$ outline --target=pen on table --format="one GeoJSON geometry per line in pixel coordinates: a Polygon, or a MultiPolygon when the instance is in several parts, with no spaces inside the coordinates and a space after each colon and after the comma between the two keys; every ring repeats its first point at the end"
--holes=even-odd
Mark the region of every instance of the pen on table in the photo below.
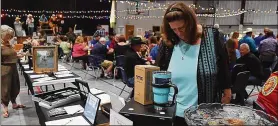
{"type": "Polygon", "coordinates": [[[79,110],[71,114],[72,115],[73,115],[81,111],[82,110],[84,109],[79,109],[79,110]]]}
{"type": "Polygon", "coordinates": [[[70,119],[67,123],[63,124],[65,125],[69,124],[73,119],[70,119]]]}

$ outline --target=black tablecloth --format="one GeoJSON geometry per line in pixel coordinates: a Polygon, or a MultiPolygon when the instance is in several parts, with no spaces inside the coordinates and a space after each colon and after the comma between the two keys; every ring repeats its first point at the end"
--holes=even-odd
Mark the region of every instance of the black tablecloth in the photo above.
{"type": "Polygon", "coordinates": [[[174,124],[175,114],[175,106],[169,107],[167,107],[167,109],[162,111],[158,111],[154,109],[154,105],[142,105],[132,99],[128,102],[126,104],[121,110],[119,113],[131,120],[133,121],[133,125],[136,126],[154,125],[161,126],[172,126],[173,122],[174,124]]]}

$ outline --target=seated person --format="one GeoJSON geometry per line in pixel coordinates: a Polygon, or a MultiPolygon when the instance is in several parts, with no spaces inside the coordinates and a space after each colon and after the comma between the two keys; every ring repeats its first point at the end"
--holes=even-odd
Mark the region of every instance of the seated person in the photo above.
{"type": "Polygon", "coordinates": [[[97,34],[95,35],[93,40],[91,40],[91,45],[92,47],[99,42],[100,38],[101,38],[99,34],[97,34]]]}
{"type": "Polygon", "coordinates": [[[274,60],[275,62],[275,56],[277,55],[276,52],[278,48],[277,49],[278,45],[277,40],[274,38],[273,37],[274,35],[272,31],[268,31],[270,32],[267,32],[265,37],[267,38],[261,41],[258,49],[259,51],[260,56],[258,57],[261,59],[263,67],[266,68],[270,67],[272,64],[274,60]]]}
{"type": "Polygon", "coordinates": [[[250,71],[251,75],[250,79],[251,78],[255,78],[254,77],[259,79],[263,79],[263,71],[262,66],[260,61],[255,55],[251,53],[249,48],[248,44],[244,43],[240,45],[240,52],[241,56],[238,60],[237,58],[236,64],[244,64],[246,68],[245,69],[245,70],[250,71]]]}
{"type": "Polygon", "coordinates": [[[83,37],[82,36],[78,36],[75,41],[74,46],[73,44],[73,49],[72,56],[74,60],[82,60],[83,62],[83,69],[86,69],[86,65],[88,62],[88,48],[89,47],[85,46],[83,37]]]}
{"type": "Polygon", "coordinates": [[[114,50],[113,49],[107,50],[109,49],[105,46],[106,40],[103,36],[102,38],[100,38],[98,43],[96,43],[91,51],[91,55],[93,55],[97,57],[100,61],[98,61],[105,70],[104,72],[104,76],[107,78],[111,78],[112,73],[111,73],[113,66],[113,62],[108,60],[105,60],[107,54],[109,54],[113,53],[114,50]]]}
{"type": "Polygon", "coordinates": [[[140,53],[142,57],[143,58],[147,58],[149,56],[149,52],[150,50],[148,46],[145,42],[142,43],[145,43],[141,45],[141,48],[140,53]]]}
{"type": "Polygon", "coordinates": [[[156,60],[156,58],[158,54],[159,46],[161,42],[162,40],[163,42],[163,38],[159,38],[161,39],[159,41],[155,41],[154,46],[151,50],[150,48],[150,55],[152,58],[152,60],[156,60]]]}
{"type": "Polygon", "coordinates": [[[44,30],[40,30],[38,34],[39,39],[38,40],[39,44],[41,45],[45,45],[47,38],[46,34],[44,30]]]}
{"type": "MultiPolygon", "coordinates": [[[[244,43],[240,45],[240,52],[241,56],[240,58],[236,60],[236,64],[244,64],[244,71],[250,71],[250,75],[247,86],[248,85],[261,85],[261,81],[263,78],[263,71],[261,63],[259,59],[252,53],[250,51],[248,44],[244,43]]],[[[247,98],[248,95],[244,88],[244,95],[245,96],[239,96],[239,97],[243,98],[247,98]]],[[[239,100],[237,97],[236,99],[239,100]]],[[[238,97],[238,93],[237,96],[238,97]]]]}
{"type": "Polygon", "coordinates": [[[277,118],[278,118],[278,98],[277,100],[278,94],[278,87],[277,83],[278,79],[278,71],[275,72],[271,74],[271,75],[266,82],[262,88],[262,89],[258,96],[257,103],[266,113],[271,115],[277,118]]]}
{"type": "Polygon", "coordinates": [[[142,41],[140,37],[135,37],[131,38],[131,48],[126,52],[125,56],[124,65],[124,69],[126,73],[128,80],[128,86],[130,87],[134,87],[134,78],[135,66],[138,65],[145,65],[146,63],[146,62],[143,58],[140,53],[141,49],[141,45],[146,43],[142,42],[142,41]]]}
{"type": "Polygon", "coordinates": [[[69,42],[67,37],[62,37],[62,41],[60,43],[60,45],[59,45],[63,52],[63,53],[66,57],[66,61],[68,61],[70,56],[71,48],[71,43],[69,42]]]}

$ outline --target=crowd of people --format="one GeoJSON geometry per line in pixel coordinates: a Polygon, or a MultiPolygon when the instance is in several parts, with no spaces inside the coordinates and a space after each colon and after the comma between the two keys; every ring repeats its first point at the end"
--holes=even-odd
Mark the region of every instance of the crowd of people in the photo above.
{"type": "MultiPolygon", "coordinates": [[[[123,76],[118,72],[112,72],[115,65],[113,62],[120,56],[124,57],[122,61],[124,70],[128,81],[127,85],[134,88],[134,69],[136,65],[141,65],[150,64],[159,66],[161,70],[170,71],[172,74],[172,83],[178,87],[179,92],[176,99],[177,105],[176,113],[178,125],[186,125],[184,121],[184,110],[190,106],[202,103],[212,103],[216,102],[225,104],[232,103],[244,105],[243,100],[249,98],[244,88],[241,92],[237,92],[237,98],[232,101],[232,93],[234,93],[232,89],[237,74],[232,70],[236,64],[244,64],[243,71],[250,71],[251,74],[247,85],[259,85],[270,76],[265,76],[264,68],[272,67],[273,63],[277,61],[278,48],[277,39],[269,28],[264,28],[264,34],[255,38],[251,37],[253,33],[252,28],[247,28],[245,35],[242,39],[238,40],[239,32],[234,32],[230,39],[224,40],[217,28],[204,27],[198,23],[197,17],[194,11],[185,4],[179,2],[170,5],[166,11],[163,20],[163,29],[162,33],[148,34],[143,37],[132,37],[127,40],[125,36],[120,34],[116,34],[106,35],[101,25],[96,26],[98,30],[94,33],[93,38],[85,36],[78,36],[73,33],[72,28],[65,34],[57,32],[58,34],[54,40],[54,44],[59,47],[59,56],[69,62],[73,62],[82,61],[82,66],[84,70],[88,69],[92,64],[100,66],[103,70],[103,76],[106,78],[112,78],[112,76],[123,76]]],[[[29,43],[34,46],[39,45],[45,45],[46,40],[44,31],[40,31],[38,42],[31,40],[29,43]]],[[[274,107],[270,110],[264,107],[266,112],[277,116],[277,108],[274,107]],[[276,112],[272,113],[275,108],[276,112]]],[[[6,107],[8,100],[7,93],[2,95],[2,102],[6,107]]],[[[1,34],[2,40],[8,45],[12,35],[8,38],[1,34]]],[[[276,101],[268,101],[268,104],[277,105],[277,98],[276,101]]],[[[13,97],[11,100],[15,107],[22,107],[16,104],[13,97]]],[[[264,102],[259,100],[261,105],[264,106],[264,102]]],[[[275,72],[277,68],[273,68],[271,72],[275,72]]],[[[4,76],[2,71],[2,83],[4,76]]],[[[174,94],[170,91],[170,97],[174,94]]],[[[2,92],[5,87],[2,86],[2,92]]],[[[13,84],[13,81],[8,83],[13,84]]]]}
{"type": "Polygon", "coordinates": [[[61,25],[64,23],[61,17],[57,15],[53,14],[52,15],[49,20],[48,18],[43,14],[40,16],[38,22],[39,26],[37,28],[35,24],[36,24],[35,20],[32,14],[28,14],[27,17],[26,22],[21,22],[21,18],[20,17],[16,17],[14,23],[15,32],[16,36],[33,36],[33,33],[37,31],[35,31],[36,28],[38,32],[39,31],[42,29],[45,30],[49,29],[51,30],[53,35],[55,35],[60,34],[61,30],[61,25]],[[23,27],[23,25],[26,25],[27,27],[26,31],[23,27]]]}

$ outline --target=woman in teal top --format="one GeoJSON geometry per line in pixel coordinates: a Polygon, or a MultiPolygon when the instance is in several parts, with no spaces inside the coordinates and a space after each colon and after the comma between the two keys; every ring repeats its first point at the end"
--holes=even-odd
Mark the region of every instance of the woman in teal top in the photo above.
{"type": "MultiPolygon", "coordinates": [[[[159,48],[159,52],[155,63],[163,70],[169,70],[172,74],[172,83],[178,87],[178,94],[176,100],[177,105],[175,125],[179,126],[186,125],[184,119],[184,110],[192,106],[202,103],[212,103],[216,102],[229,103],[231,99],[230,79],[228,67],[228,59],[227,52],[221,42],[220,44],[220,38],[221,38],[217,29],[207,28],[203,28],[199,25],[197,23],[196,15],[193,10],[181,2],[175,3],[169,6],[164,16],[163,23],[163,32],[169,42],[167,43],[162,43],[159,48]]],[[[171,91],[169,98],[173,95],[171,91]]]]}
{"type": "MultiPolygon", "coordinates": [[[[197,105],[198,98],[197,81],[197,69],[198,57],[200,46],[200,44],[192,45],[188,44],[181,40],[179,44],[175,45],[168,69],[168,71],[172,72],[172,83],[177,85],[179,92],[176,99],[177,103],[177,108],[176,115],[180,117],[184,117],[184,109],[188,108],[193,105],[197,105]]],[[[170,96],[173,96],[173,91],[171,90],[170,96]]]]}

